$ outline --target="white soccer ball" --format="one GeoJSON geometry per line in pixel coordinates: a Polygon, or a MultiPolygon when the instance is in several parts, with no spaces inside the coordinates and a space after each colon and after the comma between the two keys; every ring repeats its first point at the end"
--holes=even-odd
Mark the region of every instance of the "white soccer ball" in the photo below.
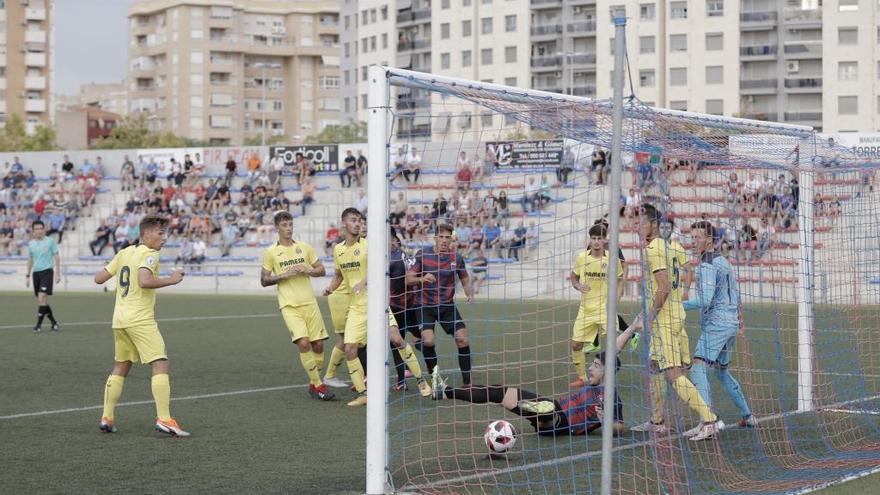
{"type": "Polygon", "coordinates": [[[516,430],[512,424],[504,420],[496,420],[489,424],[486,429],[484,434],[484,438],[486,445],[492,453],[505,453],[512,449],[516,442],[516,430]]]}

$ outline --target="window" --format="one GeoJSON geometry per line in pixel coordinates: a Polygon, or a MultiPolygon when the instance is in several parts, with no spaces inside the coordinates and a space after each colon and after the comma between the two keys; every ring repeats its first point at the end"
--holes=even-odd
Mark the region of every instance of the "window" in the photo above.
{"type": "Polygon", "coordinates": [[[343,70],[343,80],[345,85],[349,85],[350,83],[350,72],[349,70],[345,70],[344,72],[343,70]]]}
{"type": "Polygon", "coordinates": [[[858,0],[839,0],[838,7],[840,12],[857,11],[858,9],[858,0]]]}
{"type": "Polygon", "coordinates": [[[849,61],[845,62],[838,62],[838,79],[841,81],[853,81],[857,79],[857,62],[853,61],[849,61]]]}
{"type": "Polygon", "coordinates": [[[509,46],[505,48],[505,63],[517,63],[517,46],[509,46]]]}
{"type": "Polygon", "coordinates": [[[450,60],[450,54],[448,53],[442,53],[441,56],[441,68],[444,69],[449,69],[451,65],[450,60]]]}
{"type": "Polygon", "coordinates": [[[370,50],[372,51],[376,51],[377,47],[377,41],[376,36],[372,36],[370,39],[370,50]]]}
{"type": "Polygon", "coordinates": [[[465,7],[469,7],[471,4],[472,0],[462,0],[462,6],[465,7]]]}
{"type": "Polygon", "coordinates": [[[723,66],[706,66],[706,84],[723,84],[723,66]]]}
{"type": "Polygon", "coordinates": [[[361,13],[361,25],[367,25],[368,23],[368,11],[366,10],[362,10],[361,13]]]}
{"type": "Polygon", "coordinates": [[[203,52],[199,51],[191,51],[190,54],[190,62],[193,64],[199,64],[203,63],[203,52]]]}
{"type": "Polygon", "coordinates": [[[493,125],[493,114],[490,112],[483,112],[481,115],[481,126],[484,127],[492,127],[493,125]]]}
{"type": "Polygon", "coordinates": [[[856,45],[858,42],[858,27],[839,27],[838,30],[838,41],[840,45],[856,45]]]}
{"type": "Polygon", "coordinates": [[[469,20],[464,20],[466,21],[462,21],[462,37],[470,37],[472,33],[471,32],[471,21],[469,20]]]}
{"type": "Polygon", "coordinates": [[[380,10],[382,20],[387,20],[388,18],[388,7],[386,6],[382,6],[380,10]]]}
{"type": "Polygon", "coordinates": [[[350,16],[346,15],[345,17],[344,15],[344,29],[347,30],[350,28],[350,16]]]}
{"type": "Polygon", "coordinates": [[[655,53],[655,36],[641,36],[639,39],[640,53],[644,54],[648,54],[655,53]]]}
{"type": "Polygon", "coordinates": [[[462,67],[470,67],[472,64],[472,55],[471,50],[463,50],[462,53],[462,67]]]}
{"type": "Polygon", "coordinates": [[[640,87],[653,87],[655,84],[655,71],[652,69],[645,70],[639,70],[639,83],[640,87]]]}
{"type": "Polygon", "coordinates": [[[670,107],[672,110],[683,111],[687,111],[687,101],[679,100],[675,101],[670,101],[670,107]]]}
{"type": "Polygon", "coordinates": [[[723,16],[724,12],[724,0],[706,0],[706,8],[707,16],[712,17],[719,16],[723,16]]]}
{"type": "Polygon", "coordinates": [[[655,19],[656,15],[656,5],[653,3],[646,3],[640,5],[640,20],[645,21],[651,21],[655,19]]]}
{"type": "Polygon", "coordinates": [[[481,18],[481,34],[492,34],[493,28],[492,17],[481,18]]]}
{"type": "Polygon", "coordinates": [[[375,9],[371,9],[370,12],[370,17],[371,23],[373,23],[377,22],[377,10],[375,9]]]}
{"type": "Polygon", "coordinates": [[[486,48],[481,50],[480,55],[480,59],[481,65],[489,65],[493,63],[493,48],[486,48]]]}
{"type": "Polygon", "coordinates": [[[201,39],[204,37],[203,34],[203,30],[199,29],[192,29],[190,35],[191,39],[201,39]]]}
{"type": "Polygon", "coordinates": [[[858,106],[858,96],[838,96],[838,115],[853,115],[857,114],[858,106]]]}
{"type": "Polygon", "coordinates": [[[670,3],[670,17],[673,19],[687,19],[687,1],[674,1],[670,3]]]}
{"type": "Polygon", "coordinates": [[[450,37],[450,24],[448,23],[442,23],[440,26],[440,33],[441,39],[449,39],[450,37]]]}
{"type": "Polygon", "coordinates": [[[718,51],[723,50],[723,33],[706,33],[705,43],[705,47],[706,51],[718,51]]]}
{"type": "Polygon", "coordinates": [[[670,86],[683,86],[687,85],[687,68],[670,68],[669,78],[670,80],[669,82],[670,86]]]}
{"type": "Polygon", "coordinates": [[[279,101],[275,100],[277,101],[273,101],[273,111],[274,111],[278,112],[283,111],[283,101],[279,101]]]}
{"type": "Polygon", "coordinates": [[[382,48],[384,49],[388,48],[388,33],[382,33],[382,48]]]}
{"type": "Polygon", "coordinates": [[[450,9],[450,0],[442,0],[441,3],[441,8],[442,10],[446,10],[450,9]]]}
{"type": "Polygon", "coordinates": [[[687,51],[687,34],[671,34],[669,40],[670,51],[677,52],[682,52],[687,51]]]}
{"type": "Polygon", "coordinates": [[[344,52],[344,57],[348,58],[349,56],[350,58],[350,43],[347,42],[343,44],[344,52]]]}
{"type": "Polygon", "coordinates": [[[723,115],[723,99],[707,99],[706,102],[706,113],[714,115],[723,115]]]}
{"type": "Polygon", "coordinates": [[[509,77],[504,79],[504,84],[507,86],[516,86],[517,84],[517,78],[515,77],[509,77]]]}
{"type": "Polygon", "coordinates": [[[516,15],[506,15],[505,18],[505,32],[516,32],[516,15]]]}

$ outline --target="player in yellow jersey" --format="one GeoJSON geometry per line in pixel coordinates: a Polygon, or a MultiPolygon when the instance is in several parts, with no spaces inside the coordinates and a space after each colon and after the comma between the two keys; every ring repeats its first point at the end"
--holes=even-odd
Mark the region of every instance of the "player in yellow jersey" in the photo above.
{"type": "Polygon", "coordinates": [[[681,343],[687,339],[684,325],[685,315],[680,292],[681,271],[686,260],[679,252],[670,248],[668,241],[661,236],[661,226],[665,216],[652,205],[645,204],[639,217],[640,236],[647,244],[643,257],[647,264],[642,266],[648,300],[648,315],[639,315],[633,325],[638,330],[647,327],[650,334],[649,348],[651,372],[652,417],[650,421],[632,428],[633,431],[650,431],[660,433],[667,432],[668,428],[664,422],[664,406],[668,382],[682,401],[700,416],[702,427],[691,439],[697,441],[712,438],[723,426],[683,371],[683,365],[689,362],[689,349],[682,349],[681,343]]]}
{"type": "Polygon", "coordinates": [[[344,347],[344,338],[345,324],[351,299],[349,289],[344,281],[331,293],[327,294],[327,301],[330,313],[332,325],[337,336],[337,343],[332,347],[329,363],[323,381],[327,385],[338,388],[347,387],[348,383],[336,378],[336,371],[345,358],[344,347]]]}
{"type": "Polygon", "coordinates": [[[330,285],[323,290],[325,295],[332,294],[344,281],[350,290],[350,303],[346,320],[343,342],[345,357],[353,384],[359,396],[347,404],[351,406],[363,406],[367,404],[365,377],[365,371],[358,357],[358,349],[367,346],[367,240],[361,238],[362,215],[356,208],[347,208],[342,212],[341,219],[344,241],[334,247],[334,259],[335,273],[330,285]]]}
{"type": "Polygon", "coordinates": [[[159,277],[159,251],[167,240],[168,218],[148,214],[140,222],[140,244],[123,249],[93,278],[97,284],[103,284],[115,276],[117,280],[116,299],[112,325],[115,344],[114,366],[105,386],[103,414],[100,423],[100,430],[109,433],[116,433],[114,410],[122,392],[124,380],[135,361],[150,364],[152,369],[151,389],[156,405],[157,417],[154,429],[174,436],[183,437],[189,436],[170,415],[170,388],[169,373],[170,367],[163,339],[159,331],[154,314],[156,289],[181,283],[184,275],[182,271],[175,271],[168,277],[159,277]]]}
{"type": "Polygon", "coordinates": [[[275,214],[274,221],[278,234],[278,242],[267,249],[264,254],[260,278],[262,287],[277,285],[279,306],[284,320],[300,353],[300,360],[309,378],[309,396],[314,399],[326,401],[334,400],[334,394],[328,391],[321,379],[319,362],[323,362],[323,343],[328,338],[323,319],[311,286],[310,277],[322,277],[325,273],[324,266],[310,245],[293,239],[293,217],[288,211],[282,211],[275,214]]]}
{"type": "MultiPolygon", "coordinates": [[[[570,384],[574,388],[581,388],[587,384],[587,375],[585,354],[594,352],[599,349],[602,336],[607,333],[606,316],[608,289],[606,274],[611,259],[605,248],[607,229],[603,224],[594,224],[589,231],[589,249],[581,252],[577,257],[570,276],[572,287],[582,293],[578,314],[574,323],[571,343],[573,364],[578,378],[570,384]]],[[[619,284],[624,274],[623,264],[614,256],[617,267],[616,271],[619,284]]]]}

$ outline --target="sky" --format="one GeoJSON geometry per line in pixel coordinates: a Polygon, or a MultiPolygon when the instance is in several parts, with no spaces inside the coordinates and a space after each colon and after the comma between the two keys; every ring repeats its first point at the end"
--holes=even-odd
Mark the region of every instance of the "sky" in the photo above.
{"type": "Polygon", "coordinates": [[[102,83],[119,82],[126,76],[127,67],[128,29],[127,8],[137,0],[54,0],[55,58],[55,72],[54,76],[55,92],[61,94],[73,94],[77,92],[80,85],[92,82],[102,83]]]}

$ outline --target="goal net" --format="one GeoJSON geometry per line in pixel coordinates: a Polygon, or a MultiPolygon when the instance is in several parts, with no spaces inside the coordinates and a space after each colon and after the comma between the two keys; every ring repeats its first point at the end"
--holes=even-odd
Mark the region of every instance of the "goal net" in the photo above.
{"type": "MultiPolygon", "coordinates": [[[[385,481],[401,493],[599,493],[602,432],[596,429],[597,397],[575,392],[591,385],[596,347],[605,348],[605,337],[592,338],[600,330],[577,319],[584,294],[572,287],[577,258],[590,246],[590,229],[608,215],[612,103],[374,66],[369,109],[383,128],[371,127],[371,167],[385,167],[385,182],[369,182],[385,197],[370,203],[371,230],[388,220],[399,237],[407,267],[422,281],[390,280],[407,287],[402,300],[420,316],[404,325],[425,377],[436,364],[448,387],[439,400],[420,396],[414,378],[404,378],[409,390],[389,390],[383,416],[369,415],[367,430],[386,442],[385,481]],[[506,453],[491,455],[483,435],[494,420],[506,420],[516,429],[516,442],[506,453]],[[517,405],[517,399],[550,399],[555,411],[530,415],[517,405]],[[456,283],[453,299],[447,296],[424,278],[429,273],[456,283]],[[452,248],[444,248],[442,224],[453,227],[452,248]],[[560,427],[556,436],[537,435],[536,426],[560,427]]],[[[709,440],[692,442],[684,432],[701,423],[697,411],[681,399],[676,385],[660,388],[652,371],[651,340],[663,330],[649,322],[637,345],[623,345],[616,387],[624,428],[613,443],[613,492],[631,494],[793,493],[872,471],[880,466],[880,381],[880,311],[877,197],[872,185],[875,166],[807,128],[653,108],[631,98],[624,104],[620,238],[623,271],[620,316],[627,323],[650,306],[656,283],[645,247],[654,237],[665,245],[672,289],[693,300],[700,291],[692,224],[704,220],[714,227],[713,255],[726,258],[739,293],[742,326],[707,372],[708,386],[694,388],[725,425],[709,440]],[[646,203],[661,215],[656,233],[641,229],[646,203]],[[632,431],[653,417],[662,419],[664,428],[645,432],[632,431]]],[[[688,310],[680,347],[685,367],[697,351],[704,328],[699,310],[688,310]]],[[[386,296],[371,283],[371,306],[387,306],[386,296]]],[[[593,270],[613,269],[619,255],[611,253],[593,270]]],[[[398,384],[398,373],[388,353],[390,387],[398,384]]],[[[610,403],[600,413],[615,413],[610,403]]]]}

